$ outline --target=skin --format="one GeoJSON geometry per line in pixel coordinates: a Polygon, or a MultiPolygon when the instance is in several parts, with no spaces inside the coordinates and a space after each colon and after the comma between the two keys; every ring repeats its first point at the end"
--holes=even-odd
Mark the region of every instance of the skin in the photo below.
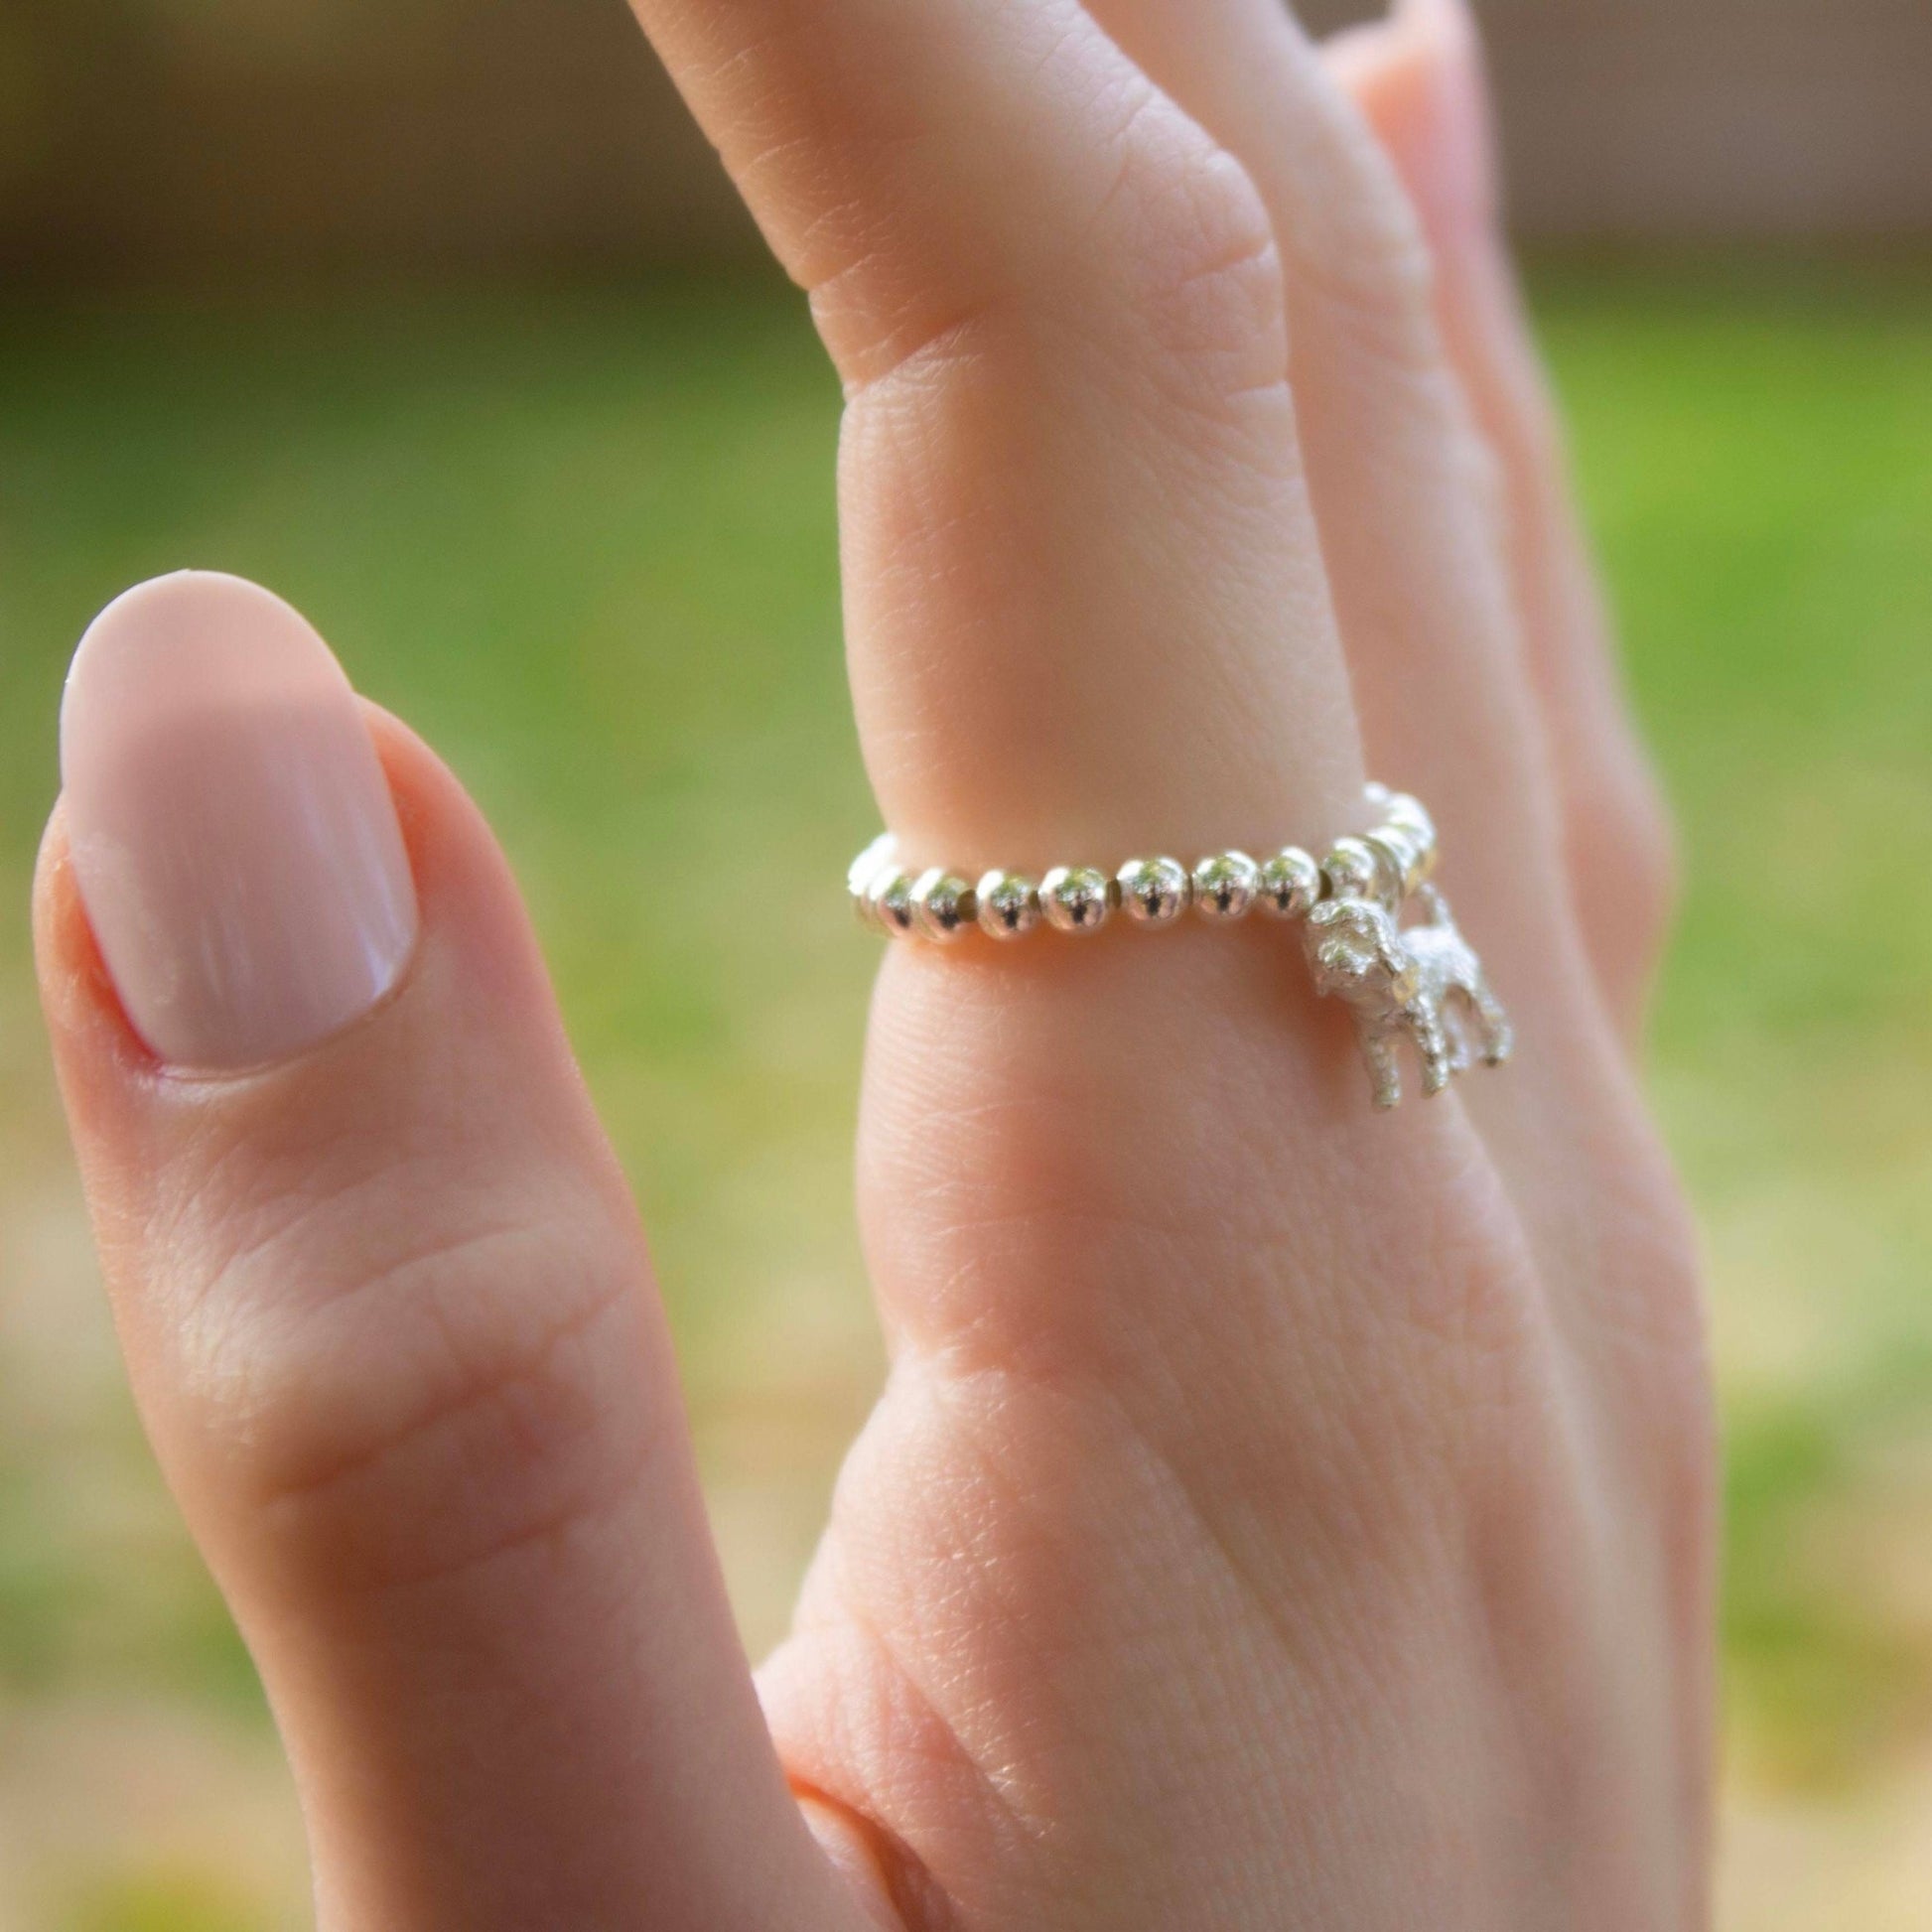
{"type": "Polygon", "coordinates": [[[367,714],[409,851],[421,930],[399,986],[325,1042],[241,1077],[202,1078],[162,1062],[130,1025],[84,910],[57,809],[35,908],[45,1004],[132,1381],[158,1455],[261,1668],[302,1790],[324,1932],[552,1926],[944,1932],[1031,1928],[1691,1928],[1707,1918],[1713,1459],[1693,1236],[1632,1076],[1632,1039],[1670,899],[1663,822],[1619,699],[1541,385],[1496,232],[1468,21],[1431,0],[1323,52],[1267,0],[632,0],[812,312],[848,388],[841,480],[851,678],[869,772],[904,849],[962,869],[1319,841],[1354,828],[1366,771],[1420,793],[1442,825],[1448,889],[1518,1028],[1517,1062],[1385,1118],[1369,1108],[1351,1033],[1272,924],[890,952],[880,974],[865,1075],[858,1200],[892,1372],[850,1459],[789,1639],[754,1680],[732,1634],[639,1227],[574,1068],[516,893],[489,833],[436,758],[393,719],[367,714]]]}

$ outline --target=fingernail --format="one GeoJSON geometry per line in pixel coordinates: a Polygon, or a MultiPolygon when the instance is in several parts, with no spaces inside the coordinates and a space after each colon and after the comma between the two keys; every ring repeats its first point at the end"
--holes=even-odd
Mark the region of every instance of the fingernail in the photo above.
{"type": "Polygon", "coordinates": [[[233,1070],[290,1058],[361,1017],[390,990],[413,948],[418,922],[413,882],[390,791],[350,684],[328,647],[300,614],[262,588],[226,575],[187,571],[136,586],[107,607],[86,630],[69,671],[61,718],[61,759],[74,877],[97,942],[131,1025],[162,1059],[191,1069],[233,1070]]]}
{"type": "Polygon", "coordinates": [[[1413,92],[1387,131],[1401,172],[1438,246],[1486,234],[1497,218],[1497,187],[1493,125],[1478,28],[1464,0],[1404,0],[1393,22],[1400,37],[1408,39],[1416,57],[1409,75],[1413,92]]]}

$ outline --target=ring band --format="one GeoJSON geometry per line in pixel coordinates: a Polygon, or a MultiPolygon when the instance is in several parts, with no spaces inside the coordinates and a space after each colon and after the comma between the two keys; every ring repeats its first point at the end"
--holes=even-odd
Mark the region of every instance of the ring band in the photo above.
{"type": "Polygon", "coordinates": [[[1440,850],[1431,814],[1412,796],[1372,784],[1365,794],[1376,823],[1362,835],[1338,839],[1321,861],[1293,844],[1260,861],[1236,849],[1209,855],[1190,868],[1168,856],[1131,859],[1111,873],[1085,866],[1055,866],[1036,881],[1022,873],[991,869],[975,882],[942,865],[913,872],[902,865],[895,836],[885,833],[852,863],[847,886],[862,923],[886,936],[949,945],[976,929],[1002,942],[1027,936],[1042,926],[1071,934],[1095,933],[1119,912],[1134,924],[1160,929],[1177,924],[1189,911],[1212,923],[1231,923],[1256,910],[1304,925],[1304,948],[1318,994],[1340,998],[1352,1011],[1377,1107],[1394,1107],[1402,1095],[1394,1043],[1408,1037],[1422,1060],[1426,1093],[1438,1093],[1476,1059],[1499,1066],[1513,1049],[1513,1031],[1476,958],[1432,883],[1440,850]],[[1405,928],[1401,919],[1412,902],[1423,920],[1405,928]]]}
{"type": "Polygon", "coordinates": [[[1176,923],[1190,909],[1215,922],[1235,921],[1256,908],[1285,919],[1300,919],[1325,896],[1378,897],[1393,908],[1428,881],[1436,864],[1437,835],[1428,811],[1413,797],[1370,785],[1367,800],[1384,821],[1359,838],[1341,839],[1319,865],[1309,851],[1291,844],[1260,863],[1237,849],[1210,855],[1190,869],[1173,857],[1133,858],[1110,874],[1087,866],[1056,866],[1037,879],[996,868],[974,881],[942,865],[913,872],[901,865],[895,836],[885,833],[854,861],[847,888],[863,925],[883,935],[951,944],[978,928],[999,941],[1023,937],[1042,925],[1068,933],[1096,932],[1118,911],[1134,923],[1159,928],[1176,923]]]}

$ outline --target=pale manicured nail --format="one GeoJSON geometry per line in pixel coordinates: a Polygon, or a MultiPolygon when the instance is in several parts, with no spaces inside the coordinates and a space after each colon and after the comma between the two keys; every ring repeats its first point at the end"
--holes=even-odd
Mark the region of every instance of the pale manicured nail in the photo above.
{"type": "Polygon", "coordinates": [[[139,585],[110,604],[90,625],[72,661],[61,715],[61,759],[74,876],[97,942],[131,1025],[162,1059],[194,1070],[233,1070],[285,1060],[364,1015],[391,988],[414,946],[418,913],[412,876],[389,789],[351,686],[326,644],[299,614],[262,588],[223,574],[185,572],[139,585]]]}

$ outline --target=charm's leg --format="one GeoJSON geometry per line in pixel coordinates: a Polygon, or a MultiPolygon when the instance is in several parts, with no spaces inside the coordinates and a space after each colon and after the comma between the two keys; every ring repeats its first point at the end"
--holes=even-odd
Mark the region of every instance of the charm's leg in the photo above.
{"type": "Polygon", "coordinates": [[[1481,1025],[1483,1035],[1483,1056],[1485,1063],[1491,1066],[1499,1066],[1509,1059],[1513,1046],[1513,1028],[1504,1009],[1484,980],[1478,978],[1471,990],[1471,1000],[1481,1025]]]}
{"type": "Polygon", "coordinates": [[[1392,1109],[1399,1104],[1402,1092],[1400,1072],[1393,1041],[1390,1036],[1364,1034],[1361,1044],[1363,1058],[1372,1080],[1374,1105],[1379,1109],[1392,1109]]]}
{"type": "Polygon", "coordinates": [[[1441,1017],[1434,1014],[1418,1015],[1415,1030],[1416,1041],[1423,1065],[1425,1094],[1431,1096],[1439,1094],[1449,1084],[1454,1069],[1452,1052],[1441,1017]]]}

